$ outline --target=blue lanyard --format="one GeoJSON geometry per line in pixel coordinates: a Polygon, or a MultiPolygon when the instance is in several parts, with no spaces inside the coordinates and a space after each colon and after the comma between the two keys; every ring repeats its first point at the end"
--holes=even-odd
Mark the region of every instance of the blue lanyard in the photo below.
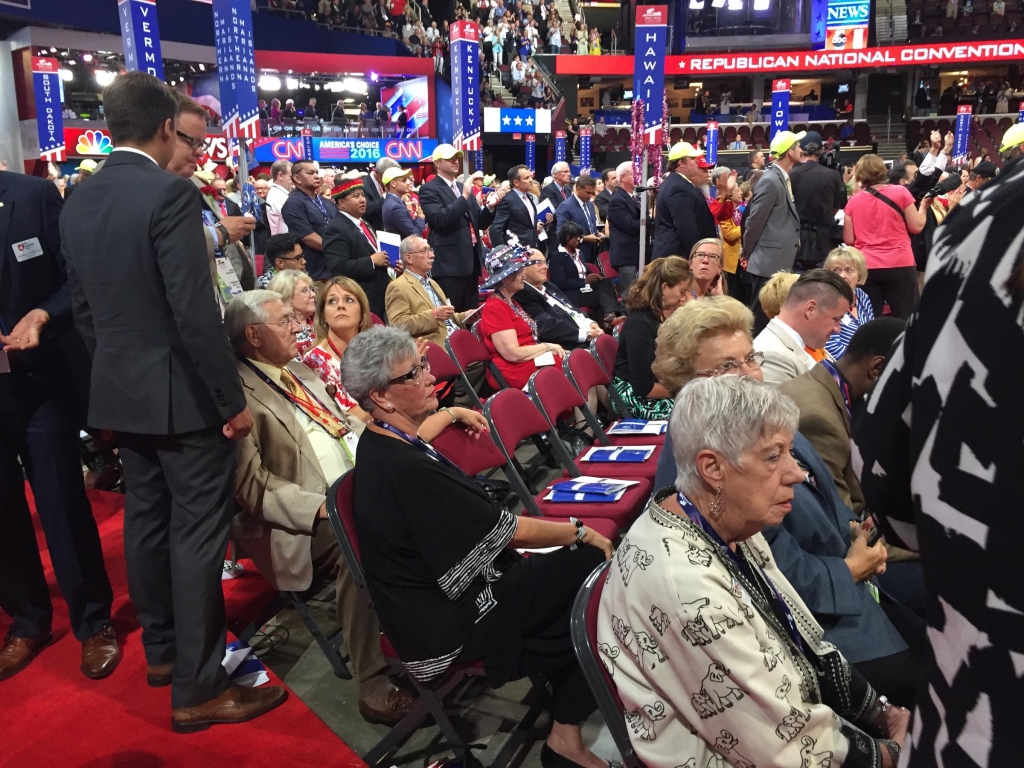
{"type": "MultiPolygon", "coordinates": [[[[683,493],[677,492],[677,500],[680,506],[692,522],[703,530],[742,570],[752,573],[755,566],[732,550],[728,546],[715,530],[710,526],[696,507],[683,493]]],[[[789,634],[801,652],[805,652],[803,640],[797,628],[795,620],[787,604],[771,580],[760,565],[755,565],[763,580],[771,590],[785,618],[789,634]]]]}
{"type": "Polygon", "coordinates": [[[468,476],[461,468],[439,452],[432,446],[417,436],[411,436],[395,427],[375,418],[373,424],[388,431],[406,441],[423,452],[431,458],[456,470],[464,476],[468,476]]]}
{"type": "Polygon", "coordinates": [[[326,208],[318,195],[310,197],[321,212],[326,220],[328,219],[328,216],[326,208]]]}
{"type": "Polygon", "coordinates": [[[844,400],[848,416],[852,421],[852,413],[851,396],[848,382],[839,372],[833,363],[827,359],[822,359],[821,364],[830,374],[837,384],[844,400]]]}

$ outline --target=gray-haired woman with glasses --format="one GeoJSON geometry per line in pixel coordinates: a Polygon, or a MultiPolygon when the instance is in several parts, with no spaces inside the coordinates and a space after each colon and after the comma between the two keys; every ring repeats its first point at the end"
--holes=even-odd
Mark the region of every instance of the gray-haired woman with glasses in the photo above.
{"type": "Polygon", "coordinates": [[[443,409],[439,414],[429,366],[407,332],[388,327],[375,327],[355,337],[342,359],[342,376],[350,393],[373,418],[359,441],[354,482],[354,513],[364,569],[379,621],[409,673],[422,682],[438,678],[452,663],[482,661],[490,683],[495,686],[535,673],[546,673],[553,684],[552,729],[540,756],[544,768],[607,768],[607,764],[583,746],[579,725],[597,708],[574,654],[569,633],[569,615],[577,590],[595,566],[612,555],[612,543],[581,523],[564,523],[513,515],[506,509],[497,509],[486,493],[469,477],[432,447],[429,440],[452,422],[458,422],[478,438],[486,441],[486,422],[480,414],[464,409],[443,409]],[[523,559],[513,550],[517,547],[562,547],[554,552],[523,559]]]}
{"type": "Polygon", "coordinates": [[[691,250],[689,257],[690,266],[694,277],[694,284],[693,288],[695,297],[728,295],[723,274],[724,249],[722,240],[718,238],[705,238],[698,241],[691,250]]]}

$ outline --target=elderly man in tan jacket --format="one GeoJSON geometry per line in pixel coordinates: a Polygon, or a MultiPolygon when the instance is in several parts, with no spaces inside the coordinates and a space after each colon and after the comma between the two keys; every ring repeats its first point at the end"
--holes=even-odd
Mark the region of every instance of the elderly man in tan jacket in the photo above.
{"type": "Polygon", "coordinates": [[[425,238],[411,234],[402,240],[400,247],[400,256],[406,271],[388,285],[385,296],[385,306],[389,325],[403,329],[417,339],[421,338],[443,346],[449,334],[464,327],[464,321],[473,312],[456,312],[437,282],[430,277],[435,254],[425,238]]]}
{"type": "Polygon", "coordinates": [[[412,709],[416,699],[390,682],[379,642],[379,625],[374,614],[357,590],[326,517],[326,493],[335,480],[354,466],[355,448],[364,423],[341,412],[317,375],[294,360],[296,353],[295,333],[299,328],[277,292],[254,290],[237,295],[226,308],[225,327],[239,359],[237,365],[254,425],[249,435],[238,443],[234,494],[241,511],[235,517],[233,535],[266,579],[280,590],[303,591],[311,586],[316,571],[337,574],[337,614],[359,689],[359,710],[365,720],[393,725],[412,709]]]}

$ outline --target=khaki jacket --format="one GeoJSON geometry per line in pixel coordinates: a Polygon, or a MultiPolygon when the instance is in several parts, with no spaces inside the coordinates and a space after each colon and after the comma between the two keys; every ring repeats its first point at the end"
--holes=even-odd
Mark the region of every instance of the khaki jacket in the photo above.
{"type": "MultiPolygon", "coordinates": [[[[443,347],[448,334],[446,324],[435,319],[432,313],[434,307],[426,291],[416,276],[406,271],[388,285],[385,296],[385,309],[389,325],[406,330],[412,336],[436,343],[443,347]]],[[[431,284],[441,300],[448,299],[436,281],[431,280],[431,284]]],[[[463,327],[463,319],[468,312],[454,313],[453,319],[459,327],[463,327]]]]}
{"type": "MultiPolygon", "coordinates": [[[[232,534],[266,579],[278,590],[303,591],[312,584],[311,542],[318,511],[336,477],[325,477],[310,441],[296,416],[295,407],[276,392],[245,363],[238,361],[237,367],[254,424],[252,432],[237,443],[234,493],[237,505],[232,534]]],[[[318,376],[300,363],[293,361],[286,366],[318,399],[357,433],[363,432],[363,423],[340,412],[318,376]]]]}

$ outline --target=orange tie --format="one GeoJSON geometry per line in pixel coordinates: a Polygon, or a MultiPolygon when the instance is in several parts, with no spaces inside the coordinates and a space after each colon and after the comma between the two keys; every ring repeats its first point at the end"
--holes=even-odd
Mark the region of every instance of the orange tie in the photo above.
{"type": "Polygon", "coordinates": [[[819,349],[815,349],[805,346],[804,349],[816,362],[820,362],[826,358],[826,352],[824,348],[819,349]]]}

